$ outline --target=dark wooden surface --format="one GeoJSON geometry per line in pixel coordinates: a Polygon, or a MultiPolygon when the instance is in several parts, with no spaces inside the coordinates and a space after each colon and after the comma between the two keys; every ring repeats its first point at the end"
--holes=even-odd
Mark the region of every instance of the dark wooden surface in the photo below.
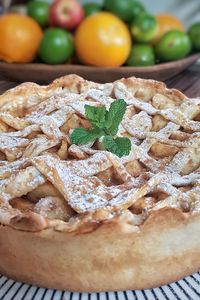
{"type": "MultiPolygon", "coordinates": [[[[196,64],[194,65],[188,69],[166,81],[167,86],[170,88],[176,88],[183,92],[184,93],[189,97],[195,97],[199,96],[200,98],[200,64],[196,64]]],[[[17,83],[10,82],[0,81],[0,94],[7,90],[8,89],[13,87],[17,85],[17,83]]]]}

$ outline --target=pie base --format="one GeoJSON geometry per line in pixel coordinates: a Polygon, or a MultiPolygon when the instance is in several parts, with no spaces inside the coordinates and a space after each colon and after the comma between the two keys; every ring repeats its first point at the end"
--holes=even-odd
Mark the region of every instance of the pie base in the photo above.
{"type": "Polygon", "coordinates": [[[8,226],[0,226],[0,273],[23,282],[49,288],[83,292],[90,292],[152,288],[172,282],[199,270],[200,242],[200,215],[189,216],[176,209],[164,208],[152,213],[145,223],[139,228],[121,219],[100,224],[86,233],[78,233],[58,232],[51,228],[35,233],[16,230],[8,226]]]}

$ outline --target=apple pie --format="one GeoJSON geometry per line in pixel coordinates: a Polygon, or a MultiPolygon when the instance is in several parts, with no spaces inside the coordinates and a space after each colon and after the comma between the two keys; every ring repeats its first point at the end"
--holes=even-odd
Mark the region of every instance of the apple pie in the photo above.
{"type": "Polygon", "coordinates": [[[172,282],[199,270],[200,264],[200,98],[190,99],[177,90],[167,88],[163,83],[135,78],[122,79],[112,83],[102,84],[87,81],[75,75],[69,75],[56,80],[48,86],[42,86],[32,83],[24,83],[0,96],[0,262],[0,273],[16,280],[44,287],[74,291],[102,291],[151,288],[172,282]],[[78,128],[91,129],[91,122],[86,118],[85,111],[86,105],[97,108],[104,107],[108,110],[116,99],[123,99],[127,106],[116,134],[117,138],[128,137],[131,147],[129,153],[119,157],[102,146],[101,139],[84,143],[72,143],[71,134],[78,128]]]}

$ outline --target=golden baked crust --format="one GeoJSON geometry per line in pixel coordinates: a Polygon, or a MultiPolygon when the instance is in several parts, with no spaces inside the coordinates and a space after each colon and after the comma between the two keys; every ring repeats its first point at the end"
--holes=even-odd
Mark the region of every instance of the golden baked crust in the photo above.
{"type": "Polygon", "coordinates": [[[200,238],[200,192],[200,133],[200,99],[189,99],[179,91],[167,89],[163,83],[135,78],[122,79],[113,83],[99,84],[87,81],[75,75],[69,75],[56,80],[48,86],[43,87],[32,83],[25,83],[0,95],[0,273],[19,280],[41,286],[76,291],[96,291],[151,288],[171,282],[199,270],[200,238]],[[122,121],[119,135],[131,137],[132,149],[130,155],[119,159],[114,155],[100,149],[96,145],[78,146],[70,144],[69,135],[73,128],[90,126],[84,116],[84,104],[109,106],[115,98],[122,98],[128,103],[128,109],[122,121]]]}
{"type": "Polygon", "coordinates": [[[199,215],[189,219],[179,211],[166,208],[153,214],[139,232],[134,226],[123,222],[114,222],[100,226],[97,230],[84,234],[77,234],[62,232],[57,232],[51,229],[44,230],[36,233],[15,230],[7,226],[0,228],[0,237],[1,245],[0,249],[1,267],[1,273],[19,281],[31,283],[43,287],[73,291],[85,291],[89,292],[100,291],[152,288],[178,280],[183,277],[199,270],[200,228],[200,220],[199,215]]]}

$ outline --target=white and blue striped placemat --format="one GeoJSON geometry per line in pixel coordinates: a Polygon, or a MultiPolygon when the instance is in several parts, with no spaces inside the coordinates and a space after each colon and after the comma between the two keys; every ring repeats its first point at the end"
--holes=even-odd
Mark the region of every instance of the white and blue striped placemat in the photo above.
{"type": "Polygon", "coordinates": [[[144,290],[126,291],[119,292],[93,293],[73,293],[55,290],[40,288],[33,286],[13,281],[9,279],[4,276],[0,276],[0,300],[177,300],[175,299],[182,300],[196,300],[200,299],[200,272],[192,275],[172,284],[153,289],[144,290]]]}

